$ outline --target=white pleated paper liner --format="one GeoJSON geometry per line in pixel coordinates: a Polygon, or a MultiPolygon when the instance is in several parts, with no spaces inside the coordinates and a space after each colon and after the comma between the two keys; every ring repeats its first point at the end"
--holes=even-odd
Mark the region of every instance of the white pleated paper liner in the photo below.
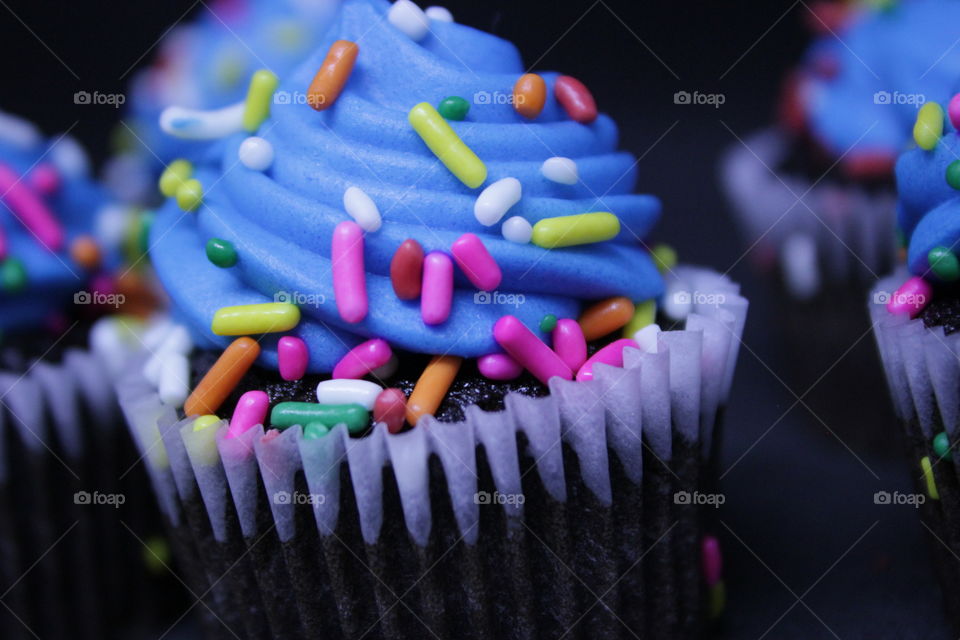
{"type": "Polygon", "coordinates": [[[262,426],[226,440],[224,425],[194,432],[192,419],[179,419],[140,375],[147,353],[132,363],[119,385],[121,404],[150,467],[166,518],[192,532],[192,558],[215,586],[209,606],[239,614],[231,631],[250,638],[251,623],[266,620],[272,637],[403,638],[432,636],[447,638],[625,637],[670,638],[693,635],[701,625],[704,590],[700,573],[700,509],[674,496],[699,490],[703,464],[730,389],[748,304],[734,283],[710,271],[679,266],[670,283],[691,293],[685,330],[662,332],[655,354],[628,349],[622,369],[598,364],[592,382],[551,381],[548,397],[506,396],[504,410],[493,414],[469,406],[461,423],[441,423],[428,416],[409,432],[390,436],[380,424],[365,438],[350,438],[342,425],[320,439],[305,440],[298,426],[265,437],[262,426]],[[242,560],[233,586],[216,574],[233,575],[236,560],[242,560]],[[196,522],[201,508],[207,521],[196,522]]]}
{"type": "Polygon", "coordinates": [[[829,175],[815,182],[807,176],[780,171],[781,165],[790,153],[792,144],[788,136],[773,128],[756,133],[733,145],[721,161],[721,182],[738,223],[746,246],[764,268],[779,271],[786,289],[792,297],[802,300],[813,299],[822,291],[860,284],[864,290],[876,277],[872,274],[886,273],[892,266],[896,255],[895,224],[896,197],[893,190],[871,190],[851,184],[836,184],[829,175]]]}
{"type": "Polygon", "coordinates": [[[910,274],[902,271],[880,280],[870,293],[868,303],[875,336],[895,411],[906,432],[912,473],[917,480],[917,491],[927,497],[919,513],[934,535],[928,537],[936,568],[944,588],[944,598],[954,626],[960,631],[960,563],[956,560],[960,552],[960,480],[957,473],[960,457],[957,448],[960,432],[960,333],[947,335],[941,327],[927,328],[921,319],[910,320],[906,315],[893,315],[886,310],[886,302],[910,274]],[[934,437],[943,432],[947,433],[951,451],[940,460],[933,448],[934,437]],[[925,457],[929,462],[932,477],[928,478],[923,469],[925,457]],[[931,492],[930,482],[935,484],[935,493],[931,492]]]}

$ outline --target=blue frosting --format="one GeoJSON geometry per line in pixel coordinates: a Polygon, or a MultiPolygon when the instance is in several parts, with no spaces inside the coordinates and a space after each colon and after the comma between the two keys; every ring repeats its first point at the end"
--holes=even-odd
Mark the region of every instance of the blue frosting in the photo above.
{"type": "Polygon", "coordinates": [[[879,153],[894,157],[904,149],[909,141],[911,128],[921,100],[945,102],[955,92],[960,74],[960,47],[956,46],[960,21],[960,3],[956,0],[903,0],[890,9],[868,9],[856,14],[838,35],[828,34],[814,43],[806,54],[802,71],[801,97],[809,130],[817,141],[836,157],[846,153],[849,159],[861,154],[879,153]],[[831,78],[818,73],[815,69],[824,59],[837,69],[831,78]]]}
{"type": "MultiPolygon", "coordinates": [[[[225,346],[232,338],[212,336],[209,322],[221,306],[274,301],[278,291],[301,297],[302,320],[294,332],[309,344],[313,371],[329,371],[347,349],[370,337],[382,337],[396,347],[424,353],[447,353],[471,357],[498,351],[491,329],[500,316],[514,314],[533,330],[545,314],[576,318],[583,302],[621,294],[639,302],[661,295],[663,283],[641,242],[660,214],[660,202],[653,196],[631,194],[638,170],[633,155],[617,151],[618,129],[605,114],[588,126],[573,122],[551,96],[557,74],[543,73],[551,94],[542,114],[528,123],[496,97],[509,94],[525,67],[512,44],[462,25],[433,21],[430,34],[418,44],[396,29],[384,17],[389,5],[381,0],[348,0],[323,44],[279,89],[302,96],[334,39],[359,42],[358,62],[337,104],[320,113],[298,100],[275,106],[258,134],[272,143],[276,160],[265,174],[245,168],[236,158],[243,135],[226,140],[220,165],[199,167],[195,175],[205,187],[204,204],[195,214],[184,214],[171,199],[159,210],[151,236],[153,262],[181,320],[191,326],[201,344],[225,346]],[[551,250],[508,242],[500,235],[500,226],[484,227],[472,215],[479,189],[467,188],[436,159],[406,121],[410,108],[423,101],[434,104],[453,94],[473,101],[466,121],[449,123],[487,165],[487,184],[511,175],[523,184],[523,198],[507,215],[521,215],[533,224],[542,218],[595,211],[612,211],[622,220],[618,238],[599,244],[551,250]],[[396,298],[389,277],[389,263],[402,241],[414,237],[426,251],[445,250],[465,231],[479,235],[504,274],[499,297],[487,305],[458,269],[452,314],[445,324],[430,327],[423,324],[418,303],[396,298]],[[329,246],[334,227],[345,219],[342,196],[349,186],[359,186],[376,202],[384,220],[381,230],[365,235],[365,263],[370,312],[362,322],[350,325],[339,318],[334,300],[329,246]],[[539,171],[544,159],[564,155],[577,161],[581,182],[573,186],[549,182],[539,171]],[[204,243],[214,236],[232,241],[240,254],[237,266],[220,270],[205,258],[204,243]],[[474,99],[482,91],[492,99],[474,99]]],[[[264,339],[265,363],[275,364],[275,336],[264,339]]]]}

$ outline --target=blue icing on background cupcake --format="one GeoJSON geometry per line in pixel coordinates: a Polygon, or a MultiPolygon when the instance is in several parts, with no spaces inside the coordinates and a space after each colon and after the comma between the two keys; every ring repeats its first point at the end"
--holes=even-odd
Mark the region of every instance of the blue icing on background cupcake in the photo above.
{"type": "MultiPolygon", "coordinates": [[[[618,295],[639,302],[660,296],[664,284],[641,242],[661,212],[656,197],[631,193],[638,172],[634,156],[617,150],[617,126],[604,114],[589,124],[574,122],[552,94],[558,74],[542,74],[548,88],[545,107],[536,119],[524,120],[506,98],[525,69],[516,48],[501,39],[459,24],[434,21],[422,41],[414,41],[384,18],[391,5],[380,0],[347,0],[330,32],[310,58],[282,83],[279,95],[304,95],[335,40],[357,41],[360,54],[340,97],[329,109],[317,112],[302,100],[273,100],[271,115],[256,133],[274,149],[272,164],[263,172],[249,169],[238,160],[243,134],[226,139],[219,164],[198,163],[194,177],[203,187],[203,204],[193,213],[185,213],[171,199],[159,211],[151,233],[152,261],[180,319],[190,326],[200,345],[223,347],[231,338],[211,334],[213,314],[223,306],[272,302],[282,293],[301,301],[301,320],[294,332],[309,345],[311,371],[329,371],[348,349],[368,338],[382,338],[395,347],[417,352],[475,357],[498,351],[491,328],[502,315],[513,314],[535,331],[545,314],[576,319],[584,302],[618,295]],[[467,231],[479,236],[503,273],[499,292],[513,294],[513,306],[488,303],[457,269],[452,313],[443,324],[428,326],[422,321],[419,302],[398,299],[390,283],[390,263],[396,249],[408,238],[416,239],[425,251],[449,251],[453,242],[467,231]],[[499,225],[483,226],[474,215],[474,204],[482,189],[507,176],[520,180],[524,195],[505,217],[521,217],[531,224],[546,218],[599,211],[612,211],[620,220],[620,233],[604,242],[554,249],[506,241],[499,225]],[[337,312],[331,270],[331,236],[336,225],[350,219],[344,211],[343,194],[349,186],[360,187],[376,204],[384,219],[381,229],[364,234],[364,252],[369,313],[358,323],[347,323],[337,312]],[[460,96],[472,102],[465,120],[448,124],[486,165],[487,179],[479,189],[468,188],[433,155],[408,122],[409,111],[421,101],[435,105],[448,96],[460,96]],[[580,181],[573,185],[550,181],[541,173],[542,162],[557,155],[575,160],[580,181]],[[239,256],[235,266],[220,269],[208,260],[203,247],[211,237],[231,241],[239,256]]],[[[275,338],[264,339],[266,364],[276,366],[275,338]]]]}

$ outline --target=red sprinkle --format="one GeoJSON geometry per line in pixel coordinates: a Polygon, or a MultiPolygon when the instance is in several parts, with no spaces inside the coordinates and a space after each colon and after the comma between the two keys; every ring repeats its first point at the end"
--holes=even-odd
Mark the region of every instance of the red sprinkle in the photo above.
{"type": "Polygon", "coordinates": [[[406,396],[402,390],[395,388],[390,388],[381,392],[376,399],[373,409],[374,422],[382,422],[386,424],[389,432],[392,434],[398,433],[402,428],[405,420],[406,408],[406,396]]]}
{"type": "Polygon", "coordinates": [[[570,76],[560,76],[556,79],[554,90],[556,99],[563,107],[572,120],[584,124],[591,124],[597,117],[598,113],[595,101],[591,93],[583,83],[570,76]]]}
{"type": "Polygon", "coordinates": [[[897,158],[896,154],[879,151],[867,152],[852,153],[843,159],[842,168],[845,174],[852,179],[858,180],[862,179],[867,180],[892,176],[897,158]]]}
{"type": "Polygon", "coordinates": [[[399,247],[391,260],[390,271],[391,282],[397,298],[407,300],[414,300],[420,297],[421,290],[424,253],[420,244],[415,239],[407,239],[399,247]]]}

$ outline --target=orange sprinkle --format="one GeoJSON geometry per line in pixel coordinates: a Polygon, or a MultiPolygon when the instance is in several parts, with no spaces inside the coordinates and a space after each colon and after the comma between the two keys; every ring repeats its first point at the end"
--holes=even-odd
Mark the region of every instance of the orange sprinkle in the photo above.
{"type": "Polygon", "coordinates": [[[88,235],[82,235],[74,239],[70,247],[70,254],[73,260],[81,267],[87,270],[92,270],[97,268],[101,262],[101,254],[99,246],[95,239],[88,235]]]}
{"type": "Polygon", "coordinates": [[[458,372],[462,362],[462,358],[457,356],[443,355],[438,355],[433,357],[420,376],[407,402],[406,409],[406,419],[408,423],[414,426],[423,415],[432,414],[438,409],[458,372]]]}
{"type": "Polygon", "coordinates": [[[248,337],[242,337],[233,341],[225,350],[188,397],[184,405],[184,411],[187,416],[214,414],[238,384],[260,354],[260,346],[256,341],[248,337]]]}
{"type": "Polygon", "coordinates": [[[578,321],[587,341],[595,340],[611,333],[625,326],[633,316],[635,311],[634,305],[627,297],[614,297],[601,301],[586,309],[581,315],[578,321]]]}
{"type": "Polygon", "coordinates": [[[336,101],[350,76],[357,58],[359,49],[356,43],[345,40],[338,40],[332,44],[320,68],[317,72],[309,86],[307,100],[311,107],[318,111],[322,111],[332,106],[336,101]]]}
{"type": "Polygon", "coordinates": [[[513,102],[515,110],[522,116],[529,119],[536,118],[541,112],[545,103],[547,90],[545,81],[540,75],[533,73],[528,73],[521,76],[514,85],[513,92],[513,102]]]}

